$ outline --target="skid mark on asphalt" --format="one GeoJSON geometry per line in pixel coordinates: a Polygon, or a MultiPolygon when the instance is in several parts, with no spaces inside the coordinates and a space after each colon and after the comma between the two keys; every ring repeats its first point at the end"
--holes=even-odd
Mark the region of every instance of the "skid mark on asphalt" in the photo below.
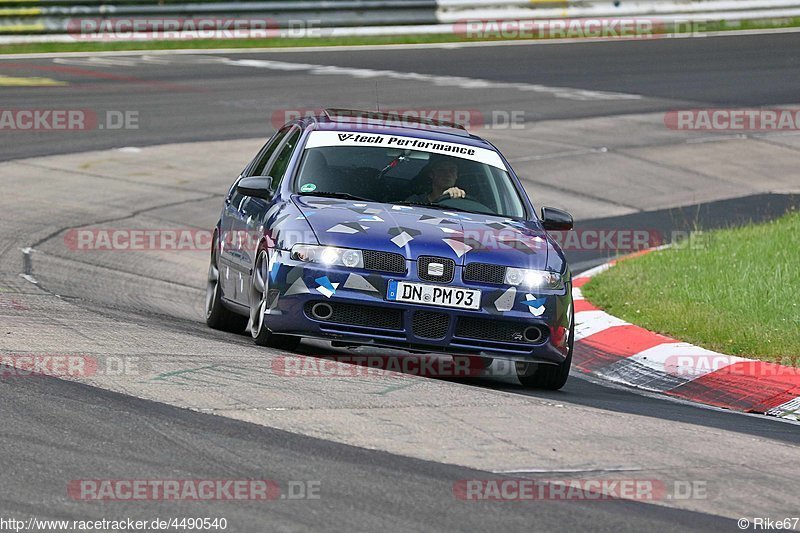
{"type": "MultiPolygon", "coordinates": [[[[159,384],[183,386],[190,386],[201,383],[219,387],[237,386],[243,384],[274,389],[276,385],[272,382],[264,382],[263,375],[274,375],[274,370],[266,368],[249,368],[235,367],[224,364],[215,364],[189,368],[186,368],[164,372],[140,382],[146,384],[159,384]]],[[[413,379],[380,388],[381,389],[368,393],[380,396],[384,396],[393,392],[405,389],[419,384],[418,380],[413,379]]],[[[378,381],[368,381],[377,385],[383,385],[378,381]]]]}
{"type": "MultiPolygon", "coordinates": [[[[249,381],[231,378],[230,373],[236,373],[225,365],[208,365],[199,367],[182,369],[171,371],[161,373],[143,382],[146,383],[165,383],[173,385],[192,385],[186,381],[207,383],[212,385],[223,386],[229,385],[224,383],[225,379],[235,381],[249,381]],[[224,379],[219,379],[212,381],[201,379],[198,375],[206,376],[205,371],[209,370],[218,372],[223,367],[225,374],[224,379]]],[[[250,382],[256,384],[256,382],[250,382]]]]}
{"type": "Polygon", "coordinates": [[[406,383],[392,386],[390,386],[383,390],[372,394],[374,394],[383,396],[395,391],[400,390],[414,386],[417,383],[411,382],[406,383]]]}

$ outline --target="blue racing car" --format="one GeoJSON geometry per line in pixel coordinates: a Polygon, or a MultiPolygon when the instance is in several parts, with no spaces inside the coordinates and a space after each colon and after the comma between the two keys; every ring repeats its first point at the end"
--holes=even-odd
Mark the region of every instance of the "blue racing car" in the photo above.
{"type": "Polygon", "coordinates": [[[335,109],[286,123],[264,146],[230,188],[213,238],[206,299],[206,321],[213,328],[241,333],[248,327],[258,345],[292,349],[305,337],[345,343],[514,361],[519,379],[525,386],[559,390],[568,379],[574,340],[572,280],[563,252],[546,231],[572,229],[572,216],[560,210],[544,207],[539,218],[511,166],[493,145],[455,124],[424,119],[412,120],[381,113],[335,109]]]}

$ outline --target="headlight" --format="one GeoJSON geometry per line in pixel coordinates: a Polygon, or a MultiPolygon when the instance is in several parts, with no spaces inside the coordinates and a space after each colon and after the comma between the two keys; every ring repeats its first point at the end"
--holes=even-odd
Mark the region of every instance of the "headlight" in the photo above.
{"type": "Polygon", "coordinates": [[[298,244],[293,247],[291,253],[291,258],[295,260],[322,264],[328,266],[344,266],[350,268],[363,268],[363,255],[360,250],[323,246],[298,244]]]}
{"type": "Polygon", "coordinates": [[[513,286],[523,285],[532,289],[560,290],[564,288],[563,280],[560,274],[556,272],[515,268],[509,267],[506,270],[505,283],[513,286]]]}

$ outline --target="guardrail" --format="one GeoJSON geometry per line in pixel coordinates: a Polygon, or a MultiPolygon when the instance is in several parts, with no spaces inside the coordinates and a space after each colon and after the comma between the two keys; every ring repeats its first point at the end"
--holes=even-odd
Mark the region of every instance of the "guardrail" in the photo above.
{"type": "Polygon", "coordinates": [[[59,0],[3,0],[0,9],[0,42],[67,41],[103,30],[102,24],[129,27],[132,34],[147,34],[149,38],[171,38],[160,34],[166,31],[179,32],[205,30],[211,38],[307,36],[309,31],[277,32],[294,27],[325,29],[330,36],[449,33],[454,31],[453,26],[468,20],[509,20],[608,17],[658,17],[664,20],[731,20],[800,17],[800,0],[505,0],[330,0],[238,1],[200,0],[189,3],[176,0],[81,0],[80,4],[59,0]],[[246,30],[260,30],[262,34],[249,34],[246,30]]]}
{"type": "Polygon", "coordinates": [[[465,18],[516,19],[535,17],[551,18],[633,16],[645,16],[684,15],[691,16],[704,15],[712,18],[737,12],[743,15],[753,13],[758,16],[768,12],[781,13],[785,10],[794,10],[800,8],[800,1],[796,0],[619,0],[566,0],[549,2],[473,0],[438,0],[439,8],[439,17],[442,22],[451,22],[465,18]]]}
{"type": "Polygon", "coordinates": [[[437,4],[435,0],[346,0],[339,2],[325,1],[233,2],[171,3],[160,5],[153,2],[123,3],[104,3],[80,5],[58,5],[55,1],[48,5],[9,7],[5,2],[0,10],[0,34],[19,33],[72,33],[80,30],[82,19],[125,19],[155,22],[159,19],[172,20],[187,26],[200,19],[206,19],[213,26],[215,22],[221,27],[223,20],[238,20],[243,28],[249,19],[262,26],[264,21],[272,27],[287,27],[296,21],[318,21],[321,27],[350,26],[435,24],[439,22],[437,18],[437,4]]]}

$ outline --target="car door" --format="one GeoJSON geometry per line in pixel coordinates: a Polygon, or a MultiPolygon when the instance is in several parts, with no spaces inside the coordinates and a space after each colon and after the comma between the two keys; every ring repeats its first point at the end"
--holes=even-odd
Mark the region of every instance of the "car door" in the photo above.
{"type": "Polygon", "coordinates": [[[246,221],[248,216],[245,211],[248,198],[237,191],[236,186],[241,178],[246,176],[259,175],[275,155],[291,128],[285,127],[278,131],[262,148],[257,155],[235,182],[226,199],[221,224],[220,282],[226,298],[240,303],[247,304],[248,300],[247,290],[245,282],[250,268],[247,262],[251,256],[246,251],[249,244],[249,237],[246,233],[247,227],[246,221]]]}
{"type": "MultiPolygon", "coordinates": [[[[256,236],[260,236],[267,221],[266,216],[272,205],[281,200],[274,197],[270,200],[252,197],[247,197],[243,205],[242,214],[243,229],[251,239],[250,246],[240,254],[243,262],[242,266],[247,268],[248,274],[255,261],[257,240],[256,236]]],[[[286,176],[289,163],[298,146],[302,131],[298,126],[292,126],[289,130],[283,142],[275,154],[264,168],[260,169],[261,175],[273,177],[272,186],[273,195],[276,193],[281,183],[286,176]]]]}

